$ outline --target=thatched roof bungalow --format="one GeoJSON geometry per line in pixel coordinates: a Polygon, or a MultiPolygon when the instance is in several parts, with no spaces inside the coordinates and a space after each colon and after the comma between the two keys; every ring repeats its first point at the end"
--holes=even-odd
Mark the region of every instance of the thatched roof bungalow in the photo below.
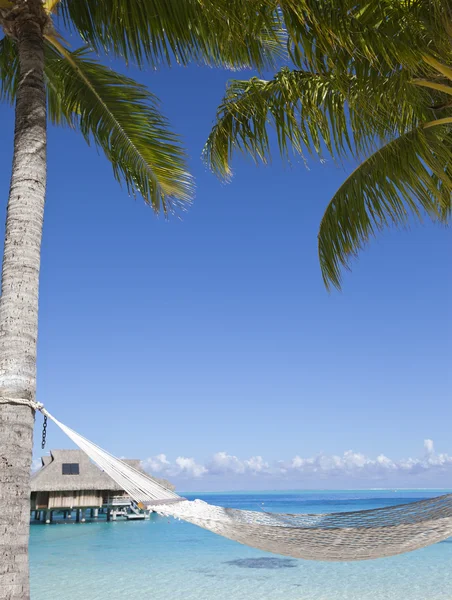
{"type": "MultiPolygon", "coordinates": [[[[42,467],[31,476],[31,510],[69,510],[79,508],[98,508],[115,504],[120,504],[120,497],[127,497],[126,492],[104,472],[92,462],[82,450],[52,450],[49,456],[42,457],[42,467]]],[[[125,462],[142,471],[139,460],[125,460],[125,462]]],[[[169,482],[165,480],[153,478],[169,489],[174,491],[174,486],[169,482]]]]}

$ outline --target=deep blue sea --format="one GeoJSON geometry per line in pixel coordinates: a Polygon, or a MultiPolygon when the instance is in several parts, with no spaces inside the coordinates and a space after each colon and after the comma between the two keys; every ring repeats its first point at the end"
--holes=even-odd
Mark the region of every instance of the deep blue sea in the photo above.
{"type": "MultiPolygon", "coordinates": [[[[235,543],[183,522],[156,517],[148,521],[134,522],[90,522],[79,524],[32,525],[30,547],[32,600],[351,600],[452,600],[452,539],[418,551],[396,557],[355,563],[331,563],[294,560],[269,554],[235,543]]],[[[206,494],[186,495],[191,499],[198,497],[213,504],[231,507],[280,512],[336,512],[388,506],[434,496],[445,491],[388,491],[296,492],[269,492],[206,494]]]]}

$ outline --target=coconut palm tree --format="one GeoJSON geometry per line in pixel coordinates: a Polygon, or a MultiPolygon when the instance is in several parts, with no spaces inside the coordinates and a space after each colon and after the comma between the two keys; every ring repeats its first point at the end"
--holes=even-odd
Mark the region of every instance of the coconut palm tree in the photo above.
{"type": "Polygon", "coordinates": [[[254,160],[265,163],[270,159],[271,133],[273,129],[281,155],[289,160],[291,151],[301,156],[305,152],[321,156],[326,152],[336,158],[352,156],[361,163],[344,182],[329,203],[321,222],[318,239],[321,270],[326,285],[341,288],[341,271],[376,232],[390,225],[404,225],[411,216],[421,218],[427,213],[433,220],[450,218],[452,185],[452,13],[448,3],[441,0],[372,1],[334,0],[280,0],[281,11],[287,27],[293,66],[284,66],[270,81],[257,78],[231,81],[217,113],[216,122],[204,149],[204,157],[214,172],[224,179],[231,178],[231,158],[236,151],[251,155],[254,160]]]}
{"type": "Polygon", "coordinates": [[[34,417],[34,409],[27,402],[34,401],[36,389],[36,351],[40,254],[46,183],[46,137],[47,117],[55,124],[77,128],[88,142],[94,142],[112,163],[114,176],[125,184],[131,194],[140,194],[155,211],[167,214],[190,201],[193,183],[186,169],[185,155],[179,141],[160,112],[156,98],[142,85],[102,65],[96,55],[108,53],[139,65],[186,64],[191,61],[229,67],[264,66],[270,64],[281,47],[281,31],[274,7],[268,9],[256,0],[128,0],[0,0],[0,22],[5,36],[0,41],[0,82],[2,99],[15,103],[14,155],[6,224],[0,312],[0,596],[9,600],[29,599],[28,571],[29,485],[34,417]],[[76,33],[84,47],[71,51],[60,31],[76,33]]]}

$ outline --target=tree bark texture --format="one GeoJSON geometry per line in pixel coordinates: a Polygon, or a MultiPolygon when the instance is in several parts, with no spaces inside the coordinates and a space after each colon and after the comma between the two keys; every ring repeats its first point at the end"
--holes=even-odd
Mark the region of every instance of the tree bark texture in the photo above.
{"type": "MultiPolygon", "coordinates": [[[[38,319],[38,295],[41,243],[46,182],[46,99],[44,79],[44,45],[41,22],[33,17],[42,9],[42,4],[33,0],[29,0],[24,17],[18,21],[14,31],[19,55],[20,77],[16,101],[13,167],[8,205],[2,272],[2,294],[0,300],[0,397],[35,400],[36,386],[36,358],[38,319]]],[[[27,406],[0,403],[0,600],[29,600],[28,548],[30,505],[29,481],[32,455],[34,411],[27,406]]]]}

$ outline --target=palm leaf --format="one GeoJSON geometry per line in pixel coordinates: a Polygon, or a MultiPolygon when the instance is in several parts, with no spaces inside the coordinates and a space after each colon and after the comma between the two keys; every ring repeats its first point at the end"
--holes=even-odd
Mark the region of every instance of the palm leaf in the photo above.
{"type": "Polygon", "coordinates": [[[442,0],[411,0],[404,2],[366,0],[359,2],[351,0],[280,0],[281,11],[292,43],[292,56],[297,66],[308,65],[317,70],[324,64],[347,69],[352,61],[357,76],[360,76],[360,67],[364,61],[380,67],[383,76],[399,65],[416,66],[426,51],[443,55],[451,53],[449,33],[447,28],[450,21],[449,6],[442,0]]]}
{"type": "Polygon", "coordinates": [[[60,2],[60,0],[44,0],[43,3],[45,11],[50,14],[56,11],[58,6],[60,2]]]}
{"type": "Polygon", "coordinates": [[[444,64],[437,60],[433,57],[427,55],[423,57],[424,62],[430,65],[436,72],[441,74],[449,80],[452,80],[452,68],[444,64]]]}
{"type": "Polygon", "coordinates": [[[89,58],[85,49],[70,52],[53,38],[52,45],[47,44],[45,72],[47,81],[49,116],[53,122],[78,127],[87,141],[93,140],[103,151],[112,164],[115,178],[125,182],[130,193],[139,193],[157,211],[162,210],[166,213],[177,205],[181,206],[191,199],[192,181],[186,170],[185,154],[181,148],[178,137],[169,130],[167,121],[159,111],[156,99],[145,87],[89,58]]]}
{"type": "Polygon", "coordinates": [[[204,148],[203,157],[213,171],[222,178],[229,178],[232,172],[230,165],[234,151],[238,151],[249,154],[254,160],[267,163],[271,156],[269,128],[275,129],[280,150],[287,158],[291,149],[303,156],[303,148],[314,149],[320,153],[320,138],[331,150],[334,143],[336,151],[344,151],[344,146],[350,149],[349,130],[347,123],[344,96],[331,79],[320,75],[283,68],[271,81],[256,78],[246,81],[233,81],[228,85],[225,96],[217,111],[216,122],[204,148]],[[328,122],[328,109],[334,110],[335,117],[334,121],[328,122]]]}
{"type": "Polygon", "coordinates": [[[161,63],[186,64],[192,60],[211,65],[242,66],[268,66],[274,63],[275,56],[279,56],[284,48],[285,38],[281,26],[276,0],[218,0],[213,1],[197,0],[79,0],[62,0],[58,8],[66,27],[75,29],[89,46],[97,51],[111,52],[142,64],[146,62],[156,66],[161,63]]]}
{"type": "Polygon", "coordinates": [[[10,103],[13,103],[16,93],[19,77],[19,64],[17,50],[15,42],[10,38],[6,36],[0,40],[0,98],[10,103]]]}
{"type": "Polygon", "coordinates": [[[231,161],[235,151],[247,153],[256,161],[266,162],[271,158],[270,131],[275,130],[280,152],[287,159],[291,151],[302,155],[304,149],[313,154],[321,155],[325,149],[333,156],[343,156],[350,152],[357,154],[367,153],[388,135],[393,136],[430,117],[426,101],[426,92],[412,85],[409,74],[403,70],[384,79],[377,70],[368,68],[366,77],[358,78],[354,75],[327,69],[317,72],[302,69],[290,71],[286,66],[271,80],[253,79],[246,81],[234,80],[228,85],[225,96],[217,111],[216,121],[204,148],[203,157],[216,174],[226,179],[231,176],[231,161]],[[410,95],[410,102],[399,102],[405,93],[410,95]]]}
{"type": "Polygon", "coordinates": [[[392,140],[364,161],[350,176],[334,195],[323,216],[318,237],[320,262],[323,278],[327,287],[333,286],[340,288],[342,267],[349,268],[350,258],[356,255],[376,232],[390,225],[405,225],[411,217],[419,219],[427,213],[435,219],[446,219],[450,216],[452,187],[452,139],[451,118],[447,123],[426,129],[420,128],[392,140]]]}
{"type": "Polygon", "coordinates": [[[452,95],[452,86],[450,85],[424,79],[414,79],[412,84],[419,86],[444,93],[448,95],[452,95]]]}

